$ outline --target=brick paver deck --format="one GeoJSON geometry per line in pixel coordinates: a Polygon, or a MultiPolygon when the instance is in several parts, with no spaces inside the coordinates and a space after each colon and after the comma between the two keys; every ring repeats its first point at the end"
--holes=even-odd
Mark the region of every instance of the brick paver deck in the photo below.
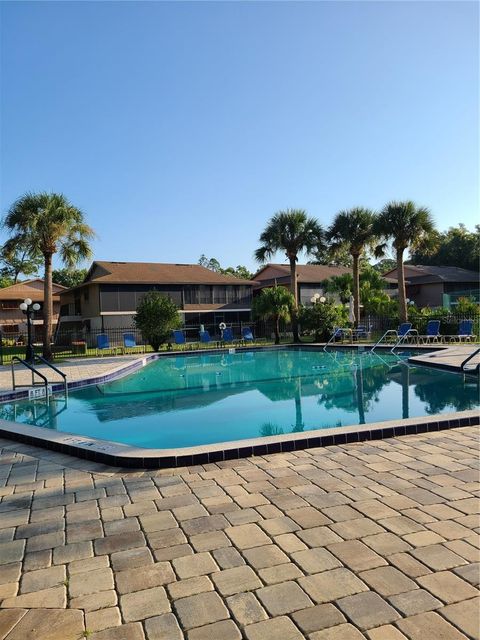
{"type": "Polygon", "coordinates": [[[113,469],[9,441],[0,440],[0,640],[79,640],[83,635],[93,640],[292,640],[304,638],[311,640],[454,640],[479,638],[478,594],[479,568],[478,429],[470,427],[421,435],[309,450],[166,471],[132,471],[113,469]]]}
{"type": "MultiPolygon", "coordinates": [[[[97,358],[79,358],[59,363],[56,362],[52,363],[66,374],[68,382],[104,375],[130,363],[134,360],[142,357],[142,355],[121,355],[110,357],[106,356],[97,358]]],[[[0,367],[0,391],[6,391],[12,389],[11,365],[4,365],[0,367]]],[[[18,384],[27,385],[31,384],[31,374],[29,370],[16,363],[15,368],[15,377],[18,384]]],[[[57,383],[62,381],[58,374],[48,367],[42,364],[34,366],[45,375],[50,382],[57,383]]]]}

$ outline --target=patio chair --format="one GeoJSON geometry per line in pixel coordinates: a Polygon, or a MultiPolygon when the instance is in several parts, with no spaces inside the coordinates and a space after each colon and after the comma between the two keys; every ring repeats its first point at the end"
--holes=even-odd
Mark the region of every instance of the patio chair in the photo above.
{"type": "Polygon", "coordinates": [[[186,338],[185,333],[181,330],[173,330],[172,334],[174,339],[174,344],[178,345],[183,346],[184,350],[186,347],[186,338]]]}
{"type": "Polygon", "coordinates": [[[387,338],[396,342],[402,337],[406,338],[410,332],[416,332],[416,330],[412,329],[412,323],[408,322],[405,322],[400,324],[399,328],[396,330],[389,330],[387,338]]]}
{"type": "Polygon", "coordinates": [[[371,333],[369,329],[368,329],[366,325],[358,325],[358,327],[357,328],[352,330],[352,340],[357,340],[364,339],[368,340],[370,337],[371,333]]]}
{"type": "Polygon", "coordinates": [[[222,337],[221,342],[224,343],[233,343],[234,341],[233,329],[228,327],[222,330],[222,337]]]}
{"type": "Polygon", "coordinates": [[[212,340],[208,331],[209,330],[199,331],[200,343],[208,344],[212,342],[212,340]]]}
{"type": "Polygon", "coordinates": [[[145,345],[136,343],[136,339],[134,334],[130,333],[123,333],[123,353],[125,354],[129,350],[134,352],[139,349],[143,354],[145,351],[145,345]]]}
{"type": "Polygon", "coordinates": [[[438,342],[440,337],[441,337],[439,333],[440,329],[440,320],[429,320],[427,324],[426,333],[422,335],[418,335],[418,340],[424,344],[432,342],[438,342]]]}
{"type": "Polygon", "coordinates": [[[111,347],[108,334],[97,334],[97,341],[96,354],[98,357],[99,353],[103,356],[106,351],[110,351],[112,354],[116,354],[121,348],[116,346],[111,347]]]}
{"type": "Polygon", "coordinates": [[[242,330],[242,339],[244,343],[253,343],[255,340],[253,333],[250,327],[243,327],[242,330]]]}
{"type": "Polygon", "coordinates": [[[452,342],[468,342],[473,341],[476,337],[476,335],[472,333],[474,321],[470,319],[466,319],[461,321],[459,325],[458,331],[456,335],[449,335],[443,336],[446,340],[447,338],[452,342]]]}

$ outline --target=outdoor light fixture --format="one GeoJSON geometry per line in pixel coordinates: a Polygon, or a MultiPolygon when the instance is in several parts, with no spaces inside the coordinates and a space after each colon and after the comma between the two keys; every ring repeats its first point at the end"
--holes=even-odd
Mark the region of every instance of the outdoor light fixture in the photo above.
{"type": "Polygon", "coordinates": [[[310,298],[310,302],[315,305],[315,304],[319,303],[317,302],[324,303],[326,300],[326,298],[319,293],[317,292],[310,298]]]}
{"type": "Polygon", "coordinates": [[[27,319],[27,336],[26,357],[26,361],[30,363],[34,363],[34,352],[32,342],[32,333],[31,328],[32,324],[32,320],[34,313],[40,310],[40,304],[36,303],[32,303],[32,301],[30,298],[26,298],[19,306],[20,310],[26,315],[27,319]]]}

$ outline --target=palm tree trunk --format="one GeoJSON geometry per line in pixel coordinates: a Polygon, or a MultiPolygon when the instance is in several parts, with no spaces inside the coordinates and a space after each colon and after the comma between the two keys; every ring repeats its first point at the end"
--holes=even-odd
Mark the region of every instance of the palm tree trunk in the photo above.
{"type": "Polygon", "coordinates": [[[275,319],[274,331],[275,333],[275,343],[276,345],[280,344],[280,333],[279,320],[279,316],[276,316],[275,319]]]}
{"type": "Polygon", "coordinates": [[[402,368],[401,376],[402,390],[402,418],[405,419],[409,418],[409,368],[405,364],[402,368]]]}
{"type": "Polygon", "coordinates": [[[292,432],[300,432],[304,430],[303,416],[302,409],[301,386],[301,381],[300,379],[295,382],[295,413],[296,417],[295,422],[295,426],[292,432]]]}
{"type": "Polygon", "coordinates": [[[354,311],[355,319],[354,326],[357,327],[360,319],[360,294],[359,271],[359,254],[355,253],[352,254],[353,260],[353,287],[354,307],[354,311]]]}
{"type": "Polygon", "coordinates": [[[408,319],[408,313],[406,299],[405,277],[404,270],[403,258],[404,248],[397,248],[396,252],[397,268],[398,289],[399,311],[399,316],[400,322],[406,322],[408,319]]]}
{"type": "Polygon", "coordinates": [[[48,360],[52,360],[51,340],[52,342],[52,327],[53,305],[52,280],[52,254],[45,254],[44,293],[43,316],[43,357],[48,360]]]}
{"type": "Polygon", "coordinates": [[[289,257],[290,264],[291,284],[291,291],[294,297],[294,308],[292,309],[291,318],[292,323],[293,341],[296,342],[300,342],[298,324],[298,293],[297,280],[296,257],[289,257]]]}
{"type": "Polygon", "coordinates": [[[359,424],[365,424],[365,411],[363,391],[363,373],[362,369],[361,360],[357,369],[354,370],[354,374],[356,387],[357,399],[357,406],[359,417],[359,424]]]}

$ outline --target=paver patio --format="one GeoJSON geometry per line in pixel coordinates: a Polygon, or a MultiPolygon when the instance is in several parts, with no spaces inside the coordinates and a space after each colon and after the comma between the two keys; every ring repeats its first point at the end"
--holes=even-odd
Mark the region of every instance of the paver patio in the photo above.
{"type": "Polygon", "coordinates": [[[454,640],[479,638],[479,455],[477,427],[466,427],[446,431],[279,454],[194,467],[157,471],[134,471],[111,468],[6,440],[0,440],[0,640],[77,640],[86,635],[92,640],[278,640],[356,640],[454,640]]]}

